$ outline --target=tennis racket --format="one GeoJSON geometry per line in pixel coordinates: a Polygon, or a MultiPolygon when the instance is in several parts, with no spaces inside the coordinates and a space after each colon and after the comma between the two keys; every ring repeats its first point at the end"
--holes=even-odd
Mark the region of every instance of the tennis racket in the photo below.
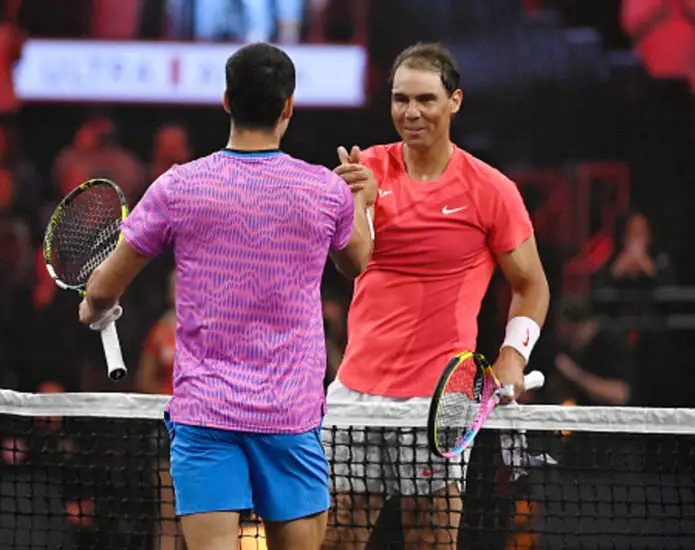
{"type": "MultiPolygon", "coordinates": [[[[491,413],[504,396],[513,396],[513,386],[502,386],[484,356],[473,352],[462,352],[454,357],[447,365],[439,380],[430,404],[427,429],[429,446],[432,452],[443,458],[453,458],[469,447],[491,413]]],[[[527,390],[541,387],[544,383],[544,375],[539,371],[532,371],[524,377],[527,390]]]]}
{"type": "MultiPolygon", "coordinates": [[[[105,179],[93,179],[79,185],[62,200],[50,218],[43,241],[43,252],[47,270],[58,287],[75,291],[82,297],[86,296],[86,284],[93,271],[113,252],[121,238],[120,226],[129,213],[125,195],[115,183],[105,179]]],[[[125,377],[127,372],[122,355],[115,322],[122,314],[122,306],[116,305],[97,322],[91,324],[90,329],[100,331],[110,380],[117,381],[125,377]]]]}

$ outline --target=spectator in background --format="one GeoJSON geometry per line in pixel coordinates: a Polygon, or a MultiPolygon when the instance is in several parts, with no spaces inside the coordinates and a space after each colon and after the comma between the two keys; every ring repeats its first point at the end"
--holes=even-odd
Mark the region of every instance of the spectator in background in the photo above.
{"type": "Polygon", "coordinates": [[[567,301],[561,305],[556,327],[557,346],[553,361],[555,369],[550,375],[549,386],[555,398],[567,404],[586,405],[627,405],[631,395],[631,382],[634,372],[632,358],[625,340],[615,333],[604,330],[598,317],[587,303],[579,301],[567,301]]]}
{"type": "Polygon", "coordinates": [[[131,208],[144,191],[146,184],[144,168],[138,159],[130,152],[119,145],[116,126],[110,118],[102,115],[97,115],[88,119],[77,131],[72,145],[61,152],[54,163],[52,172],[55,183],[64,182],[65,174],[75,169],[76,164],[80,171],[87,172],[88,178],[103,177],[115,181],[125,193],[131,208]]]}
{"type": "Polygon", "coordinates": [[[144,393],[172,395],[172,381],[175,350],[175,331],[176,327],[175,300],[175,272],[170,272],[168,280],[168,307],[159,320],[151,329],[146,339],[137,372],[137,391],[144,393]]]}
{"type": "Polygon", "coordinates": [[[155,134],[154,139],[152,160],[149,169],[148,179],[150,182],[155,180],[174,164],[182,164],[190,161],[192,157],[187,130],[183,126],[176,124],[168,124],[159,128],[155,134]]]}
{"type": "Polygon", "coordinates": [[[42,190],[41,181],[37,169],[21,154],[16,134],[9,126],[0,126],[0,208],[3,212],[18,216],[29,222],[33,240],[41,237],[43,232],[42,219],[40,211],[42,190]]]}
{"type": "Polygon", "coordinates": [[[644,214],[634,213],[627,218],[622,237],[622,248],[618,251],[610,265],[610,285],[627,290],[648,289],[658,284],[668,284],[673,282],[675,278],[671,260],[664,252],[657,250],[653,241],[651,228],[648,220],[644,214]]]}
{"type": "MultiPolygon", "coordinates": [[[[648,218],[643,213],[633,213],[628,216],[622,229],[622,234],[617,240],[621,247],[615,254],[604,276],[608,287],[621,291],[619,300],[612,305],[611,314],[625,318],[651,318],[658,321],[662,317],[652,291],[657,287],[676,283],[676,273],[671,258],[660,248],[658,240],[654,236],[648,218]]],[[[642,405],[661,406],[673,406],[673,392],[669,383],[653,378],[653,365],[657,362],[673,364],[669,354],[673,353],[672,335],[669,331],[659,330],[641,330],[637,325],[629,332],[629,341],[633,348],[637,364],[634,385],[635,402],[642,405]]]]}

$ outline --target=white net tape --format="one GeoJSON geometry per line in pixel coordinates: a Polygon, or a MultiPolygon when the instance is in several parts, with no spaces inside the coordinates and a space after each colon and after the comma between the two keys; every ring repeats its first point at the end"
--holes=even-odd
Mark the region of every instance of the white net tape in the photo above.
{"type": "MultiPolygon", "coordinates": [[[[505,430],[538,430],[542,431],[563,430],[595,432],[665,434],[695,434],[695,409],[619,407],[571,407],[551,405],[522,405],[510,407],[498,407],[486,423],[486,428],[505,430]]],[[[20,416],[63,416],[108,418],[161,419],[169,396],[126,393],[82,393],[34,394],[0,389],[0,414],[20,416]]],[[[427,422],[428,404],[360,403],[339,403],[331,404],[324,421],[324,427],[425,427],[427,422]]]]}

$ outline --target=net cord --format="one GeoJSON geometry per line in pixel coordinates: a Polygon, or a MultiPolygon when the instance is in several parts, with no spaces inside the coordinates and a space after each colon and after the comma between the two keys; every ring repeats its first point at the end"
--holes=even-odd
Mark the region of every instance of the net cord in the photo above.
{"type": "MultiPolygon", "coordinates": [[[[695,434],[695,409],[620,407],[570,407],[554,405],[523,405],[517,406],[497,407],[485,424],[486,429],[544,431],[565,430],[589,432],[640,433],[651,434],[695,434]]],[[[170,396],[128,393],[82,393],[36,394],[0,389],[0,414],[26,417],[53,416],[105,418],[161,419],[170,396]]],[[[375,427],[400,428],[405,427],[426,428],[429,403],[424,400],[418,403],[353,403],[343,402],[331,403],[323,424],[324,428],[375,427]]]]}

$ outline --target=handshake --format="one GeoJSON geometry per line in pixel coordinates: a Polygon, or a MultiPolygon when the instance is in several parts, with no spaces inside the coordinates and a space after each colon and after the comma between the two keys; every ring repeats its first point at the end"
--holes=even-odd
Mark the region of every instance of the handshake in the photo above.
{"type": "Polygon", "coordinates": [[[371,207],[375,203],[377,191],[377,184],[372,171],[360,162],[361,151],[359,147],[354,146],[349,154],[345,147],[341,146],[337,150],[340,162],[340,165],[334,169],[334,173],[343,178],[353,193],[362,193],[367,207],[371,207]]]}

